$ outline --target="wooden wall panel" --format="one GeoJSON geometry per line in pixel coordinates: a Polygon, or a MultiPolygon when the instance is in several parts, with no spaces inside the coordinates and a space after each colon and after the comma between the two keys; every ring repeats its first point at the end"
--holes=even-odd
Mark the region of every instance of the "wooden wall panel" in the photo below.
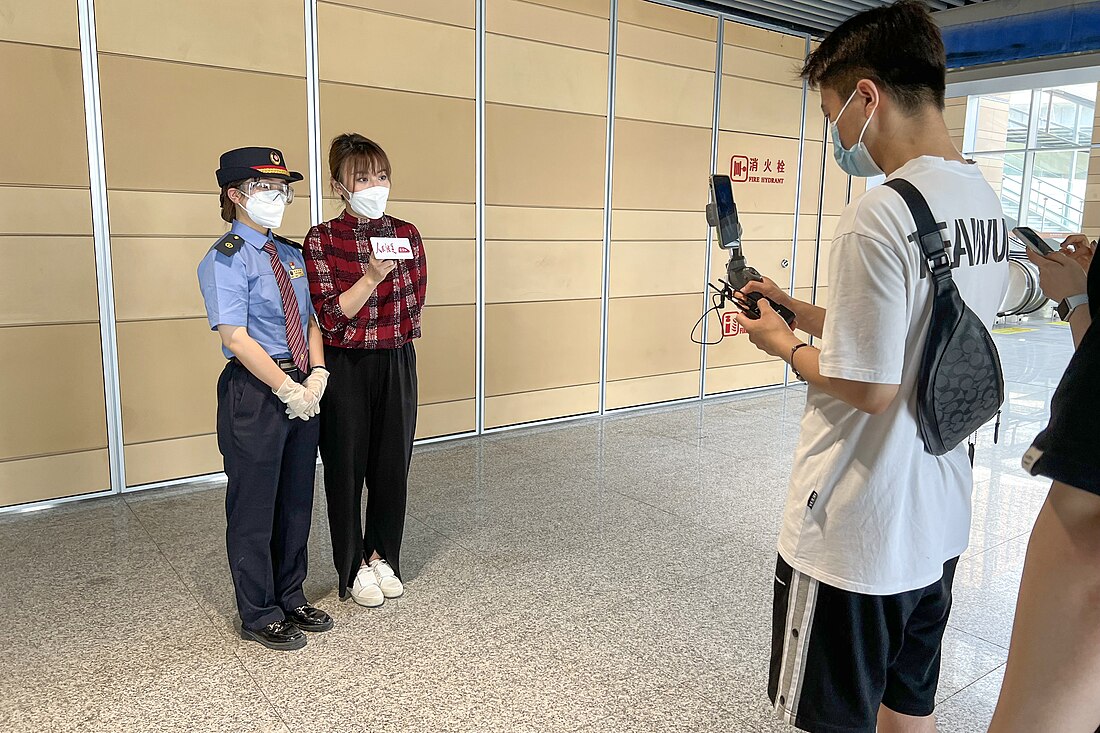
{"type": "Polygon", "coordinates": [[[319,4],[320,112],[324,185],[323,218],[337,217],[344,206],[331,189],[327,158],[329,142],[338,134],[355,131],[372,139],[384,148],[392,164],[390,214],[415,224],[424,240],[429,272],[422,338],[417,342],[420,415],[417,438],[467,432],[476,428],[474,408],[476,351],[475,222],[475,42],[473,1],[399,3],[388,0],[344,0],[319,4]],[[361,39],[368,35],[381,50],[369,63],[362,63],[361,39]]]}
{"type": "Polygon", "coordinates": [[[797,59],[767,51],[733,45],[726,42],[723,55],[723,74],[770,82],[776,84],[801,88],[802,84],[800,77],[802,58],[797,59]]]}
{"type": "MultiPolygon", "coordinates": [[[[475,196],[475,106],[473,100],[459,99],[338,84],[322,83],[320,87],[323,173],[325,195],[332,195],[329,184],[328,147],[337,135],[353,131],[363,134],[383,147],[392,164],[392,193],[395,200],[419,202],[473,203],[475,196]],[[388,114],[378,115],[380,109],[386,110],[388,114]]],[[[336,216],[341,207],[335,203],[324,211],[326,217],[336,216]]],[[[464,236],[473,236],[472,225],[464,236]]],[[[419,226],[418,220],[409,219],[419,226]]]]}
{"type": "MultiPolygon", "coordinates": [[[[613,205],[615,209],[704,212],[708,198],[708,176],[711,133],[708,129],[616,119],[613,188],[613,205]]],[[[705,234],[705,218],[702,218],[703,227],[696,226],[693,231],[677,234],[672,238],[681,239],[691,234],[705,234]]]]}
{"type": "Polygon", "coordinates": [[[452,402],[423,404],[418,407],[416,439],[421,439],[460,434],[474,431],[476,427],[476,403],[474,399],[469,399],[452,402]]]}
{"type": "MultiPolygon", "coordinates": [[[[605,19],[609,19],[609,0],[525,0],[533,4],[560,10],[565,10],[579,14],[583,14],[605,19]]],[[[489,0],[493,3],[498,0],[489,0]]]]}
{"type": "MultiPolygon", "coordinates": [[[[208,238],[210,246],[229,228],[220,218],[219,199],[215,183],[212,193],[179,193],[152,191],[108,190],[108,200],[112,237],[148,237],[155,236],[208,238]]],[[[300,241],[309,230],[309,198],[298,189],[294,201],[286,210],[280,233],[284,236],[300,241]]]]}
{"type": "Polygon", "coordinates": [[[609,410],[699,397],[699,371],[695,370],[686,372],[665,374],[609,382],[606,387],[606,405],[609,410]]]}
{"type": "Polygon", "coordinates": [[[485,295],[487,303],[507,303],[539,301],[598,299],[602,296],[602,274],[603,252],[602,242],[542,242],[534,241],[504,242],[488,241],[486,245],[485,295]]]}
{"type": "Polygon", "coordinates": [[[715,41],[717,36],[717,24],[712,16],[689,12],[640,0],[619,0],[618,18],[620,22],[650,28],[662,30],[711,41],[715,41]]]}
{"type": "Polygon", "coordinates": [[[31,3],[26,0],[0,0],[0,41],[11,41],[21,43],[60,47],[75,49],[79,49],[79,35],[76,3],[71,0],[35,0],[31,3]]]}
{"type": "Polygon", "coordinates": [[[721,108],[720,129],[786,137],[798,139],[801,131],[803,113],[801,89],[786,85],[724,75],[722,81],[722,97],[724,101],[721,108]]]}
{"type": "MultiPolygon", "coordinates": [[[[215,175],[221,153],[239,146],[270,145],[282,150],[288,167],[302,172],[307,178],[296,186],[300,193],[309,192],[305,79],[101,54],[100,63],[105,155],[108,186],[112,189],[183,192],[218,192],[215,175]],[[230,121],[223,112],[233,109],[226,90],[247,89],[251,98],[267,100],[281,111],[277,114],[250,114],[245,125],[236,113],[230,121]],[[150,160],[150,151],[158,151],[163,160],[150,160]]],[[[216,205],[210,212],[218,220],[216,205]]]]}
{"type": "MultiPolygon", "coordinates": [[[[799,140],[795,139],[729,132],[721,132],[719,138],[718,171],[730,175],[739,212],[794,214],[798,189],[799,140]]],[[[753,237],[752,232],[746,232],[746,236],[753,237]]]]}
{"type": "MultiPolygon", "coordinates": [[[[490,205],[532,206],[564,208],[602,208],[605,189],[606,120],[602,117],[547,110],[510,107],[490,103],[486,107],[486,203],[490,205]]],[[[507,59],[494,59],[492,63],[507,63],[507,59]]]]}
{"type": "MultiPolygon", "coordinates": [[[[475,0],[419,0],[412,2],[405,0],[339,0],[335,4],[360,7],[364,9],[375,10],[389,14],[430,21],[473,29],[475,25],[476,9],[475,0]]],[[[321,4],[328,3],[328,0],[320,0],[321,4]]]]}
{"type": "Polygon", "coordinates": [[[615,298],[609,305],[608,331],[609,335],[607,379],[611,381],[664,374],[694,372],[697,385],[700,360],[699,347],[691,342],[689,337],[692,326],[701,313],[702,298],[698,294],[615,298]]]}
{"type": "Polygon", "coordinates": [[[206,314],[204,302],[197,281],[197,265],[210,249],[214,240],[209,237],[177,238],[173,237],[115,237],[112,243],[112,269],[116,293],[115,304],[116,318],[121,322],[158,319],[205,318],[206,314]]]}
{"type": "Polygon", "coordinates": [[[4,42],[0,42],[0,68],[4,69],[3,88],[5,111],[0,117],[0,138],[6,142],[0,148],[0,183],[17,185],[88,186],[89,181],[80,56],[78,51],[4,42]]]}
{"type": "Polygon", "coordinates": [[[700,38],[652,27],[647,27],[621,22],[619,26],[617,45],[620,63],[626,58],[649,60],[673,66],[684,67],[701,70],[713,74],[715,69],[716,51],[713,37],[708,39],[700,38]]]}
{"type": "Polygon", "coordinates": [[[599,383],[599,365],[601,305],[599,300],[562,301],[495,304],[486,306],[486,396],[495,396],[599,383]]]}
{"type": "Polygon", "coordinates": [[[755,27],[727,20],[724,36],[726,45],[734,45],[770,53],[798,60],[802,60],[805,55],[805,37],[792,35],[755,27]]]}
{"type": "MultiPolygon", "coordinates": [[[[705,208],[693,211],[664,211],[616,209],[612,221],[612,239],[619,241],[682,240],[686,235],[701,230],[701,238],[706,235],[705,208]]],[[[707,183],[704,175],[702,184],[705,190],[707,183]]]]}
{"type": "Polygon", "coordinates": [[[0,235],[0,256],[9,275],[5,284],[0,290],[0,326],[58,323],[99,322],[98,292],[95,277],[96,264],[93,239],[86,237],[25,237],[0,235]]]}
{"type": "Polygon", "coordinates": [[[611,409],[689,397],[699,393],[700,347],[690,341],[690,331],[703,309],[702,289],[706,274],[705,216],[711,158],[717,25],[716,19],[676,9],[629,0],[620,6],[620,38],[616,106],[610,287],[607,333],[607,406],[611,409]]]}
{"type": "Polygon", "coordinates": [[[19,235],[68,236],[72,235],[91,236],[91,211],[89,190],[85,188],[0,187],[0,235],[19,235]]]}
{"type": "Polygon", "coordinates": [[[0,506],[9,506],[104,491],[110,488],[110,473],[108,450],[102,449],[7,461],[0,461],[0,506]]]}
{"type": "Polygon", "coordinates": [[[487,397],[485,403],[485,422],[488,429],[555,418],[589,414],[597,411],[599,403],[599,384],[586,384],[575,386],[528,391],[514,394],[487,397]]]}
{"type": "Polygon", "coordinates": [[[415,343],[421,404],[449,402],[473,398],[475,391],[476,310],[472,305],[457,306],[430,306],[425,308],[422,319],[423,338],[415,343]]]}
{"type": "Polygon", "coordinates": [[[714,73],[620,56],[617,67],[616,114],[621,122],[622,118],[700,127],[709,137],[713,116],[714,73]]]}
{"type": "Polygon", "coordinates": [[[70,0],[0,0],[0,65],[3,69],[5,108],[0,117],[0,137],[9,143],[0,147],[0,251],[9,277],[0,291],[0,350],[25,368],[0,407],[0,507],[101,491],[110,486],[98,297],[92,228],[82,74],[75,3],[70,0]]]}
{"type": "Polygon", "coordinates": [[[486,55],[493,60],[486,69],[486,98],[488,102],[595,115],[605,114],[607,106],[607,58],[606,54],[493,34],[489,34],[486,41],[486,55]]]}
{"type": "Polygon", "coordinates": [[[486,426],[496,427],[598,410],[606,147],[608,3],[583,0],[548,0],[544,2],[488,1],[487,10],[485,161],[486,244],[485,248],[486,308],[485,332],[486,426]]]}
{"type": "Polygon", "coordinates": [[[486,238],[492,240],[579,241],[602,241],[604,229],[604,213],[602,208],[578,209],[542,208],[517,206],[486,206],[486,238]]]}
{"type": "Polygon", "coordinates": [[[0,461],[94,450],[106,448],[106,426],[99,325],[94,323],[71,325],[42,325],[0,328],[0,353],[18,356],[18,364],[34,366],[21,372],[17,388],[9,389],[0,407],[0,461]]]}
{"type": "Polygon", "coordinates": [[[303,77],[305,73],[305,56],[303,4],[298,0],[190,0],[186,2],[151,2],[147,0],[100,0],[95,4],[97,45],[100,52],[303,77]]]}
{"type": "Polygon", "coordinates": [[[610,277],[610,298],[617,298],[650,295],[687,294],[701,294],[705,271],[706,244],[701,240],[694,241],[612,242],[610,277]]]}
{"type": "Polygon", "coordinates": [[[476,243],[472,240],[424,240],[424,246],[429,265],[429,281],[430,285],[426,303],[431,306],[444,305],[474,305],[476,301],[476,270],[475,255],[476,243]]]}
{"type": "Polygon", "coordinates": [[[583,49],[607,55],[609,42],[608,23],[598,17],[579,13],[556,7],[519,0],[495,0],[487,6],[486,28],[488,33],[543,42],[573,49],[583,49]]]}
{"type": "Polygon", "coordinates": [[[127,444],[148,442],[213,433],[215,429],[217,380],[226,362],[222,355],[220,338],[211,329],[204,318],[119,323],[117,328],[124,431],[127,444]]]}
{"type": "Polygon", "coordinates": [[[216,434],[194,436],[127,445],[124,450],[127,481],[132,486],[136,486],[181,478],[223,472],[222,457],[218,449],[216,434]]]}
{"type": "Polygon", "coordinates": [[[473,98],[475,89],[474,67],[475,39],[473,29],[457,27],[322,2],[318,4],[319,72],[321,79],[363,86],[456,97],[473,98]],[[364,59],[364,41],[370,39],[369,64],[364,59]]]}
{"type": "Polygon", "coordinates": [[[781,359],[761,362],[749,363],[707,369],[707,394],[712,395],[753,388],[782,385],[786,374],[786,364],[781,359]]]}

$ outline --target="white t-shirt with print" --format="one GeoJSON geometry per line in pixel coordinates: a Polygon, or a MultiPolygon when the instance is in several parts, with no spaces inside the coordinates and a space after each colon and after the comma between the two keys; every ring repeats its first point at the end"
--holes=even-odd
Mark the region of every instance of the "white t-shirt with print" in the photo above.
{"type": "MultiPolygon", "coordinates": [[[[943,564],[967,548],[971,513],[972,475],[965,443],[939,458],[926,452],[919,434],[915,390],[922,351],[930,320],[932,290],[925,260],[916,239],[916,223],[898,192],[878,185],[850,203],[841,216],[832,245],[824,330],[820,345],[820,371],[824,376],[871,383],[900,384],[899,395],[884,413],[872,416],[810,386],[779,541],[779,553],[792,567],[824,583],[853,592],[886,596],[924,587],[940,579],[943,564]]],[[[941,227],[955,266],[951,273],[966,304],[990,327],[1007,288],[1008,233],[998,198],[976,165],[925,156],[909,162],[889,177],[906,179],[922,192],[941,227]]]]}

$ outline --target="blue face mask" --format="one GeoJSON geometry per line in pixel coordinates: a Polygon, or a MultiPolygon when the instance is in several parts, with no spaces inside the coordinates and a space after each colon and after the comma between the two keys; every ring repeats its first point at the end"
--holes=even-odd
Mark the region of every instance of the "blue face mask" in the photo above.
{"type": "Polygon", "coordinates": [[[863,136],[874,114],[874,110],[867,120],[860,134],[859,140],[851,149],[845,149],[842,144],[837,124],[841,116],[856,94],[858,90],[853,92],[831,125],[831,134],[834,147],[834,158],[841,169],[850,175],[858,177],[871,177],[880,175],[884,173],[873,159],[863,142],[863,136]]]}

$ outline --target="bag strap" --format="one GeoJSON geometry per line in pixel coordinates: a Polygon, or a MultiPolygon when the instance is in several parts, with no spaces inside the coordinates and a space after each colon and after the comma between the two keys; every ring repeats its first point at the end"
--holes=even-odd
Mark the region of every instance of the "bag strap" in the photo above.
{"type": "Polygon", "coordinates": [[[928,263],[929,269],[938,286],[942,281],[951,281],[951,259],[945,250],[945,243],[935,219],[925,199],[918,189],[905,179],[897,178],[886,181],[884,185],[896,191],[903,199],[910,211],[917,226],[918,243],[928,263]]]}

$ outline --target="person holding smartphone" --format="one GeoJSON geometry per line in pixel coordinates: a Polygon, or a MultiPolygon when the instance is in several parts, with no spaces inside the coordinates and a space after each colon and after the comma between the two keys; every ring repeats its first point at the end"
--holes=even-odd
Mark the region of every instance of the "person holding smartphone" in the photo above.
{"type": "Polygon", "coordinates": [[[360,134],[348,133],[333,138],[328,155],[332,190],[344,203],[342,214],[311,229],[304,243],[310,290],[323,334],[325,360],[332,378],[321,406],[320,446],[334,559],[342,600],[350,595],[361,606],[375,607],[404,594],[400,566],[408,481],[417,414],[417,369],[413,341],[421,336],[421,315],[426,295],[427,267],[421,236],[415,226],[385,213],[390,191],[391,164],[383,148],[360,134]],[[368,490],[364,514],[363,489],[368,490]],[[407,251],[409,258],[394,259],[407,251]],[[381,248],[390,254],[379,258],[381,248]]]}
{"type": "MultiPolygon", "coordinates": [[[[917,403],[920,365],[932,323],[933,279],[918,240],[918,225],[902,197],[888,185],[874,186],[848,204],[838,222],[831,247],[826,308],[795,300],[770,281],[745,283],[739,294],[760,293],[758,318],[736,315],[750,342],[770,356],[782,358],[809,387],[778,544],[772,607],[772,650],[767,693],[782,720],[812,733],[933,733],[943,637],[950,616],[955,568],[969,541],[973,476],[965,443],[939,456],[928,452],[922,439],[917,403]],[[806,345],[770,303],[792,310],[800,328],[821,341],[806,345]]],[[[924,0],[904,0],[855,15],[836,28],[807,59],[801,76],[819,90],[838,166],[854,176],[905,180],[922,193],[941,228],[945,257],[951,260],[951,278],[964,302],[988,329],[993,323],[1007,285],[1007,230],[999,199],[976,165],[970,165],[954,146],[943,116],[946,76],[943,37],[924,0]],[[956,235],[981,245],[984,257],[966,257],[956,235]]]]}
{"type": "Polygon", "coordinates": [[[991,733],[1026,733],[1045,731],[1092,733],[1100,727],[1100,696],[1096,692],[1100,674],[1100,615],[1097,600],[1100,596],[1100,453],[1096,448],[1096,437],[1100,432],[1100,394],[1095,383],[1100,371],[1100,326],[1096,325],[1100,302],[1100,271],[1091,266],[1096,246],[1081,234],[1066,239],[1060,251],[1043,256],[1030,249],[1027,256],[1039,269],[1042,292],[1059,304],[1060,314],[1070,325],[1076,351],[1052,398],[1049,423],[1024,456],[1023,466],[1029,473],[1054,479],[1036,520],[1027,549],[1003,685],[990,729],[991,733]]]}

